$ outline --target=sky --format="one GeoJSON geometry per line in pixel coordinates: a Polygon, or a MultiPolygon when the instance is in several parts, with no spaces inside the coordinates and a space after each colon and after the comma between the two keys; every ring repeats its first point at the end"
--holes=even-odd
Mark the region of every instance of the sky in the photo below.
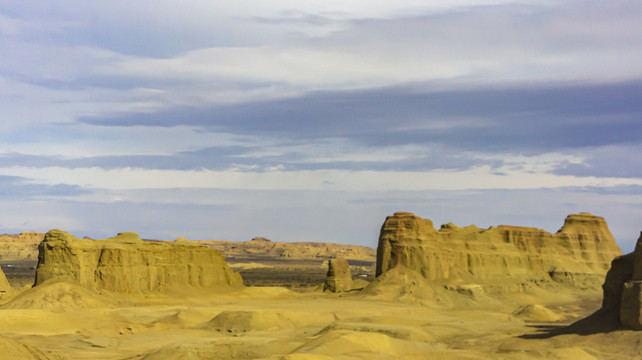
{"type": "Polygon", "coordinates": [[[606,1],[417,0],[291,1],[140,0],[28,2],[0,1],[0,232],[43,231],[58,227],[77,236],[106,237],[132,230],[149,239],[224,239],[244,242],[258,235],[277,241],[314,241],[376,246],[379,230],[386,216],[398,211],[409,211],[434,222],[485,227],[503,224],[533,226],[555,233],[569,213],[589,212],[604,217],[624,253],[632,250],[642,228],[642,2],[634,0],[606,1]]]}

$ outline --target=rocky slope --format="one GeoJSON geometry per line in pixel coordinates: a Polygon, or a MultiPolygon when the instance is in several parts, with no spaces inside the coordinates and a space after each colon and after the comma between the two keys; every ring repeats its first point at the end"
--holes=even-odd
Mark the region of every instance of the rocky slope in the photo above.
{"type": "Polygon", "coordinates": [[[242,242],[202,240],[196,242],[223,253],[227,259],[248,258],[267,258],[284,260],[327,260],[339,257],[349,260],[358,261],[374,261],[376,252],[375,250],[364,246],[357,246],[328,243],[300,242],[287,243],[283,242],[273,242],[267,239],[260,237],[256,237],[250,241],[242,242]]]}
{"type": "Polygon", "coordinates": [[[38,245],[44,238],[45,233],[31,232],[23,232],[19,234],[6,234],[0,235],[0,260],[4,262],[19,260],[33,260],[37,259],[38,253],[38,245]]]}
{"type": "Polygon", "coordinates": [[[134,233],[122,233],[113,238],[102,240],[79,239],[60,230],[50,230],[39,245],[38,265],[36,271],[35,287],[51,280],[73,281],[92,289],[101,289],[122,293],[137,293],[154,291],[165,292],[187,286],[194,288],[217,288],[243,285],[239,274],[232,271],[221,254],[206,247],[184,241],[175,242],[143,241],[134,233]]]}
{"type": "Polygon", "coordinates": [[[554,235],[540,229],[511,226],[501,226],[482,229],[472,226],[461,228],[452,224],[445,224],[437,231],[430,220],[420,218],[411,213],[399,212],[387,218],[381,229],[377,253],[377,277],[396,267],[418,272],[426,280],[450,284],[483,284],[488,288],[496,287],[517,290],[524,286],[554,282],[563,283],[582,288],[599,287],[609,267],[610,261],[621,253],[603,218],[585,213],[568,216],[562,228],[554,235]]]}

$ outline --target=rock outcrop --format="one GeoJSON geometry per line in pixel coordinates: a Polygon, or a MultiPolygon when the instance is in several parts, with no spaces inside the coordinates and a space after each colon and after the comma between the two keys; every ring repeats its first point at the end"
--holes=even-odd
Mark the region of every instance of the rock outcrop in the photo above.
{"type": "Polygon", "coordinates": [[[324,285],[324,291],[339,292],[349,291],[354,287],[348,262],[342,258],[336,258],[338,259],[329,260],[327,276],[324,285]]]}
{"type": "Polygon", "coordinates": [[[60,230],[50,230],[39,245],[38,265],[34,287],[51,280],[76,282],[91,289],[104,290],[121,293],[165,292],[184,287],[213,289],[234,286],[242,286],[241,276],[230,269],[220,253],[203,246],[187,242],[142,241],[136,233],[122,233],[113,238],[102,240],[79,239],[60,230]]]}
{"type": "Polygon", "coordinates": [[[636,245],[634,252],[626,255],[615,258],[612,262],[611,268],[607,274],[603,287],[604,298],[603,299],[603,310],[604,310],[617,316],[622,324],[633,329],[642,330],[642,231],[636,245]]]}
{"type": "Polygon", "coordinates": [[[524,227],[502,226],[480,229],[474,226],[460,228],[452,224],[442,225],[441,230],[436,230],[430,220],[420,218],[411,213],[399,212],[388,217],[382,226],[378,245],[376,275],[379,276],[396,267],[400,267],[417,272],[427,280],[451,284],[455,283],[472,283],[503,287],[511,286],[516,290],[520,290],[520,286],[556,282],[583,288],[594,287],[602,282],[612,259],[622,254],[603,218],[585,213],[567,216],[563,227],[554,235],[540,229],[524,227]]]}
{"type": "Polygon", "coordinates": [[[8,292],[12,289],[10,284],[7,279],[3,271],[0,268],[0,300],[2,297],[2,295],[8,292]]]}

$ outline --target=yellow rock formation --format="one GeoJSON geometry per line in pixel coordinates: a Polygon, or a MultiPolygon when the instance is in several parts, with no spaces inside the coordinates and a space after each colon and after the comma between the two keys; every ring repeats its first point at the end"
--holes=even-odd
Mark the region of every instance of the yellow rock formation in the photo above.
{"type": "Polygon", "coordinates": [[[338,258],[329,261],[326,279],[324,285],[324,290],[334,292],[350,291],[353,287],[353,283],[348,262],[342,258],[338,258]]]}
{"type": "Polygon", "coordinates": [[[563,316],[557,314],[551,310],[544,306],[539,304],[530,304],[521,307],[512,314],[519,318],[521,318],[527,321],[542,322],[554,322],[563,319],[563,316]]]}
{"type": "Polygon", "coordinates": [[[617,316],[622,324],[630,328],[638,330],[642,330],[642,231],[636,245],[634,252],[614,259],[603,286],[603,310],[617,316]]]}
{"type": "Polygon", "coordinates": [[[0,297],[5,293],[11,290],[11,287],[3,271],[0,268],[0,297]]]}
{"type": "Polygon", "coordinates": [[[611,260],[622,253],[603,218],[585,213],[568,216],[562,228],[554,235],[540,229],[510,226],[501,226],[482,229],[472,226],[461,228],[451,224],[442,226],[438,232],[430,220],[420,218],[411,213],[399,212],[387,218],[381,229],[377,253],[377,277],[398,266],[418,272],[424,279],[446,283],[478,283],[490,288],[497,287],[518,289],[525,284],[540,284],[553,281],[583,288],[599,285],[603,280],[611,260]]]}
{"type": "Polygon", "coordinates": [[[137,293],[154,291],[165,292],[183,287],[202,288],[217,288],[235,286],[242,286],[241,276],[230,269],[221,254],[206,247],[188,242],[143,241],[134,233],[122,233],[113,238],[102,240],[79,239],[60,230],[50,230],[39,246],[38,266],[36,272],[35,287],[51,280],[76,282],[91,289],[100,289],[123,293],[137,293]]]}

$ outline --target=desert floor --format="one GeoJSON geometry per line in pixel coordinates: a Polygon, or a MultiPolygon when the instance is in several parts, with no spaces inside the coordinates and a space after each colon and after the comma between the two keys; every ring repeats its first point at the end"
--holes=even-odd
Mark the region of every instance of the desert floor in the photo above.
{"type": "Polygon", "coordinates": [[[341,294],[323,293],[317,288],[303,293],[279,287],[248,287],[216,294],[210,293],[134,296],[99,294],[69,283],[53,283],[26,290],[0,308],[0,351],[6,356],[29,356],[46,359],[360,359],[610,359],[639,358],[642,337],[635,332],[621,329],[605,320],[597,319],[586,325],[577,325],[569,330],[566,326],[596,310],[599,306],[599,292],[573,294],[552,290],[539,290],[531,294],[477,298],[462,293],[438,303],[409,297],[388,299],[386,294],[355,291],[341,294]],[[555,335],[561,328],[566,333],[555,335]],[[16,350],[19,343],[27,346],[16,350]],[[537,302],[538,306],[522,306],[537,302]]]}

